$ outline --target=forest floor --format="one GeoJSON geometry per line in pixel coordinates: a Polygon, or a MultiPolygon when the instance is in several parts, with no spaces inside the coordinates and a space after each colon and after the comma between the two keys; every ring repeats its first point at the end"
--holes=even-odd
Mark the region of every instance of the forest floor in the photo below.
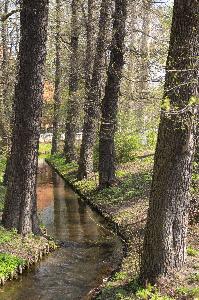
{"type": "MultiPolygon", "coordinates": [[[[16,230],[9,231],[0,226],[0,284],[4,284],[6,280],[16,278],[26,269],[30,268],[30,265],[34,264],[50,251],[56,248],[54,241],[51,241],[45,237],[31,235],[24,237],[18,234],[17,234],[16,230]]],[[[3,157],[0,157],[0,221],[4,205],[4,201],[6,189],[2,184],[6,161],[3,157]]]]}
{"type": "Polygon", "coordinates": [[[189,226],[188,245],[187,253],[188,257],[186,265],[180,272],[176,272],[167,279],[161,278],[158,286],[154,287],[148,286],[145,290],[139,286],[137,278],[139,270],[140,256],[144,230],[147,214],[149,193],[152,175],[153,157],[148,157],[140,159],[120,165],[117,170],[117,176],[119,179],[119,184],[114,187],[100,191],[97,190],[98,180],[97,174],[93,174],[92,178],[88,180],[76,181],[77,164],[65,164],[65,160],[60,156],[53,156],[47,160],[59,173],[68,182],[94,207],[101,212],[104,217],[114,222],[119,229],[120,233],[124,238],[128,249],[126,257],[124,257],[120,270],[107,282],[103,284],[101,292],[96,299],[110,300],[121,299],[125,300],[136,299],[169,300],[170,299],[192,299],[199,300],[199,229],[197,224],[189,226]]]}

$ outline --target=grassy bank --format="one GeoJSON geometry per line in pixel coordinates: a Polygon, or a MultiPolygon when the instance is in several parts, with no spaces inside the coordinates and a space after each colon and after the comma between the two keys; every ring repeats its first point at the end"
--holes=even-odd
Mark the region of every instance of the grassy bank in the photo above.
{"type": "MultiPolygon", "coordinates": [[[[44,237],[30,235],[26,237],[23,237],[14,230],[10,231],[6,230],[0,225],[0,284],[4,284],[9,279],[17,278],[23,271],[31,266],[31,264],[35,264],[39,260],[45,255],[47,254],[56,247],[54,242],[49,240],[44,237]]],[[[2,182],[6,161],[4,157],[0,157],[0,219],[1,217],[4,205],[4,201],[6,189],[2,182]]]]}
{"type": "Polygon", "coordinates": [[[103,286],[102,291],[97,299],[111,300],[118,299],[128,300],[133,299],[151,299],[155,300],[184,299],[199,299],[199,290],[198,286],[199,282],[199,231],[197,225],[189,226],[189,237],[188,258],[187,263],[181,272],[176,273],[167,280],[162,279],[158,287],[153,287],[149,286],[145,289],[140,288],[137,281],[144,228],[147,213],[153,161],[153,157],[138,159],[132,162],[123,164],[118,167],[117,175],[120,181],[117,186],[97,192],[98,177],[95,173],[92,178],[88,180],[76,181],[77,164],[65,164],[64,158],[60,156],[51,156],[48,160],[51,165],[85,198],[109,220],[113,221],[126,241],[128,249],[127,255],[123,260],[121,270],[115,274],[113,278],[103,286]]]}

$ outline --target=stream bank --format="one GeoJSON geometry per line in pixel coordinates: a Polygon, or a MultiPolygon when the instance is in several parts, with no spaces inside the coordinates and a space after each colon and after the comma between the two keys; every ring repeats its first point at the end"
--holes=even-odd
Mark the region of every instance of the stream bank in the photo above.
{"type": "MultiPolygon", "coordinates": [[[[123,249],[121,241],[108,227],[104,219],[95,212],[79,198],[57,173],[52,170],[44,161],[40,161],[37,188],[39,218],[49,234],[54,240],[61,241],[61,247],[40,261],[24,273],[24,276],[18,276],[17,280],[7,282],[0,290],[0,299],[3,300],[40,300],[73,300],[82,299],[87,300],[93,298],[93,292],[109,275],[118,265],[121,260],[123,249]]],[[[29,239],[25,248],[23,242],[19,243],[18,247],[21,252],[30,253],[29,244],[29,239]]],[[[7,251],[15,251],[14,243],[11,245],[10,241],[4,239],[4,247],[8,247],[7,251]]],[[[20,238],[14,231],[10,232],[6,232],[6,234],[15,234],[20,238]]],[[[9,239],[13,241],[13,236],[9,239]]],[[[41,237],[33,237],[39,239],[41,237]]]]}
{"type": "Polygon", "coordinates": [[[139,286],[137,279],[139,270],[140,256],[148,206],[148,200],[152,175],[153,157],[144,157],[128,163],[120,165],[117,170],[117,176],[120,182],[117,186],[100,191],[97,190],[98,182],[98,176],[96,172],[89,180],[76,181],[77,167],[77,163],[67,164],[62,156],[56,155],[48,158],[48,162],[84,199],[114,225],[116,230],[126,242],[127,250],[120,269],[117,273],[113,275],[109,281],[103,284],[96,299],[105,300],[111,300],[120,299],[124,300],[139,299],[168,300],[175,299],[198,300],[199,294],[198,282],[199,260],[199,229],[197,225],[189,226],[188,243],[188,247],[187,252],[188,256],[187,263],[183,269],[179,272],[175,272],[168,280],[162,279],[157,287],[153,287],[149,286],[145,289],[139,286]]]}

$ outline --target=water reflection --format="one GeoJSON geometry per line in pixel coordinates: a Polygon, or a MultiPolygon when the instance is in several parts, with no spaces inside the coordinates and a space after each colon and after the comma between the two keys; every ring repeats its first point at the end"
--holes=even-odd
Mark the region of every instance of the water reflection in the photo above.
{"type": "Polygon", "coordinates": [[[110,273],[110,271],[117,262],[115,259],[120,257],[122,249],[121,244],[117,237],[105,228],[104,220],[83,203],[73,191],[65,185],[64,181],[56,174],[49,167],[45,162],[41,162],[39,167],[37,192],[38,196],[38,209],[42,222],[47,228],[48,233],[57,239],[63,241],[64,247],[53,253],[36,266],[33,270],[22,277],[18,280],[8,284],[1,290],[0,299],[13,300],[21,300],[25,299],[38,300],[64,300],[89,299],[86,295],[91,289],[102,282],[103,277],[110,273]]]}

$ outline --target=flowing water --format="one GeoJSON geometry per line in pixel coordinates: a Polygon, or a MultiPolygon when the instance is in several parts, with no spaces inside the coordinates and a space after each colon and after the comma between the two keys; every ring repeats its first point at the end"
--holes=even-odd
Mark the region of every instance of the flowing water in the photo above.
{"type": "Polygon", "coordinates": [[[41,221],[46,226],[48,234],[52,236],[57,240],[63,241],[63,247],[47,256],[32,269],[21,276],[16,280],[7,283],[0,291],[0,300],[65,300],[90,299],[89,292],[102,283],[104,278],[108,276],[113,269],[117,266],[122,254],[122,245],[120,239],[109,230],[106,223],[103,218],[89,208],[65,183],[62,178],[55,173],[43,160],[39,165],[38,184],[37,188],[38,200],[38,208],[41,221]]]}

